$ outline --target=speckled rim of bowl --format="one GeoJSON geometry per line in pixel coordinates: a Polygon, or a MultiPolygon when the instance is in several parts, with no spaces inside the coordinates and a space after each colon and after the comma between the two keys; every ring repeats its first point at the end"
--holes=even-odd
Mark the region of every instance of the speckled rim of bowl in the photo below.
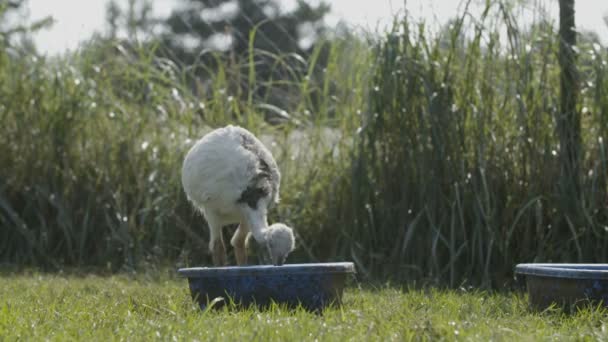
{"type": "Polygon", "coordinates": [[[575,279],[608,279],[608,264],[586,264],[556,263],[530,263],[526,264],[518,264],[515,270],[515,274],[549,277],[575,279]]]}
{"type": "Polygon", "coordinates": [[[178,274],[185,277],[194,278],[220,276],[271,275],[310,274],[355,273],[355,268],[353,262],[337,262],[333,263],[317,263],[295,264],[286,264],[281,266],[267,265],[230,266],[222,267],[201,267],[183,268],[178,270],[178,274]]]}

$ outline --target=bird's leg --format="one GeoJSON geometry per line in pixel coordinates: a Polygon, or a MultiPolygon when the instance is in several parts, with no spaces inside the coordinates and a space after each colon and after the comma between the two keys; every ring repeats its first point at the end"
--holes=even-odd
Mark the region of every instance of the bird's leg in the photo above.
{"type": "Polygon", "coordinates": [[[208,215],[206,218],[210,229],[210,234],[209,249],[212,255],[212,259],[214,266],[222,266],[226,265],[226,252],[222,234],[222,225],[216,220],[212,216],[208,215]]]}
{"type": "Polygon", "coordinates": [[[248,226],[243,222],[241,222],[238,227],[233,236],[231,240],[231,244],[234,248],[235,256],[237,265],[241,266],[247,264],[247,252],[246,243],[245,243],[249,230],[248,226]]]}
{"type": "Polygon", "coordinates": [[[210,243],[210,249],[212,253],[212,258],[214,266],[222,266],[226,265],[226,258],[227,260],[224,242],[222,238],[221,237],[221,231],[220,234],[220,239],[213,241],[213,239],[210,243]]]}

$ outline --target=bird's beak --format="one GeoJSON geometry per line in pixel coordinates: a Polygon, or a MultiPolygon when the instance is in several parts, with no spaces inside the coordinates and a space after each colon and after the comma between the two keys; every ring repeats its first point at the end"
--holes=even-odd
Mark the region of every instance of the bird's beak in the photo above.
{"type": "Polygon", "coordinates": [[[279,256],[275,262],[276,267],[277,266],[281,266],[284,265],[284,264],[286,260],[286,256],[279,256]]]}

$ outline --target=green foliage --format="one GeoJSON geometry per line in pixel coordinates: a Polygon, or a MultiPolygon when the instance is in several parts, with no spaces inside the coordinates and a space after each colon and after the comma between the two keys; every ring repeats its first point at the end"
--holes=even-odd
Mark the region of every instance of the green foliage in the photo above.
{"type": "Polygon", "coordinates": [[[311,46],[300,47],[299,41],[309,36],[314,42],[325,29],[322,20],[329,11],[331,6],[323,2],[314,6],[305,1],[299,0],[293,10],[287,11],[281,5],[279,1],[273,0],[250,1],[246,0],[233,1],[221,0],[183,0],[180,9],[175,10],[165,22],[169,31],[164,38],[171,50],[184,61],[192,61],[204,49],[216,49],[211,40],[224,35],[229,37],[233,41],[225,48],[239,55],[246,53],[250,48],[249,34],[255,30],[258,37],[253,44],[254,48],[269,52],[274,54],[310,52],[311,46]],[[187,36],[193,41],[188,44],[183,45],[183,40],[187,36]],[[308,28],[308,32],[303,28],[308,28]]]}
{"type": "Polygon", "coordinates": [[[528,310],[526,298],[519,294],[501,294],[473,291],[403,290],[387,287],[376,289],[346,288],[342,308],[325,310],[322,316],[300,310],[290,311],[276,305],[265,311],[253,308],[239,311],[232,308],[202,312],[194,305],[189,295],[186,280],[151,274],[130,277],[122,275],[109,277],[92,276],[56,276],[32,274],[0,277],[0,335],[5,340],[202,340],[292,341],[313,340],[333,341],[360,340],[400,341],[419,340],[479,340],[606,340],[606,310],[593,308],[584,309],[568,316],[553,308],[539,314],[528,310]]]}
{"type": "MultiPolygon", "coordinates": [[[[236,87],[243,89],[245,94],[240,94],[251,106],[251,95],[265,98],[265,103],[283,110],[293,108],[292,104],[286,103],[299,95],[298,89],[305,74],[314,82],[323,82],[322,70],[327,67],[330,47],[322,43],[326,29],[323,19],[329,12],[330,6],[322,1],[314,5],[302,0],[296,1],[294,8],[288,10],[277,0],[250,1],[246,0],[235,1],[221,0],[184,0],[181,7],[173,11],[169,18],[164,21],[165,31],[160,38],[164,48],[159,50],[159,54],[166,56],[180,65],[193,66],[205,65],[205,68],[192,68],[192,75],[198,79],[204,79],[229,65],[226,71],[240,71],[234,68],[241,65],[247,71],[246,80],[228,75],[227,80],[231,82],[247,82],[247,88],[238,83],[236,87]]],[[[308,110],[320,111],[317,106],[308,110]]]]}

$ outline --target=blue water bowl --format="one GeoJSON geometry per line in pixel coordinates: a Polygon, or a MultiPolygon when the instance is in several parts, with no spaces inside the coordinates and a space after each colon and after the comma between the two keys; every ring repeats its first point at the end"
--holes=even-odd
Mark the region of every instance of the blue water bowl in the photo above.
{"type": "Polygon", "coordinates": [[[520,264],[516,266],[515,272],[517,277],[525,278],[526,285],[531,306],[537,309],[544,309],[553,304],[569,309],[586,305],[600,303],[608,308],[608,264],[556,264],[520,264]]]}
{"type": "Polygon", "coordinates": [[[190,291],[193,298],[203,310],[212,302],[214,307],[219,307],[229,301],[241,306],[249,306],[253,304],[262,307],[266,307],[273,302],[293,308],[300,305],[304,308],[313,311],[319,311],[330,305],[340,305],[344,286],[348,275],[355,273],[354,263],[349,262],[331,263],[289,264],[281,266],[264,265],[223,267],[206,267],[184,268],[177,270],[180,275],[188,278],[190,291]]]}

